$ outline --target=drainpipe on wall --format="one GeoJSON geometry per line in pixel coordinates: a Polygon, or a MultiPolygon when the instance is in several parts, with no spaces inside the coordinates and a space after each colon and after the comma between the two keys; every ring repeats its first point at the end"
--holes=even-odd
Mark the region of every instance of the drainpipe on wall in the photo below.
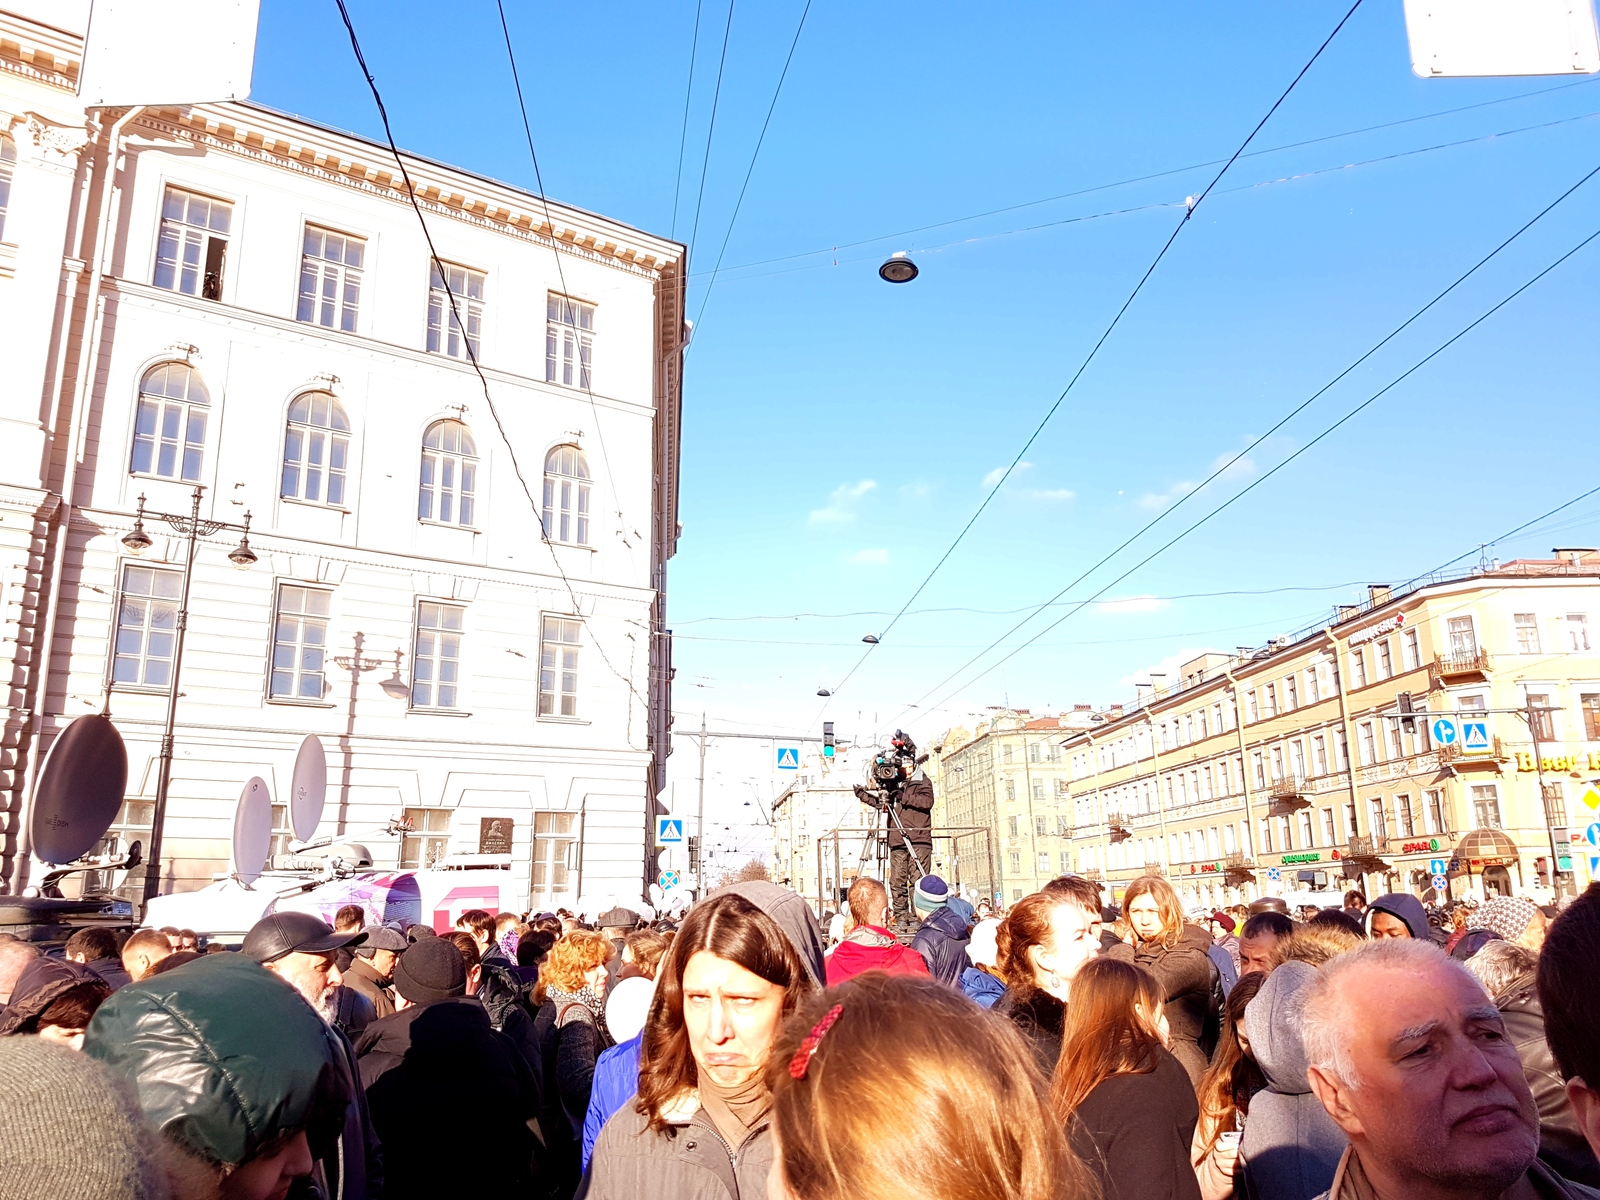
{"type": "MultiPolygon", "coordinates": [[[[1248,754],[1243,732],[1243,708],[1239,701],[1238,682],[1230,670],[1225,668],[1223,673],[1230,686],[1229,700],[1233,707],[1236,738],[1240,756],[1241,780],[1244,792],[1245,830],[1252,861],[1257,853],[1254,844],[1256,835],[1253,816],[1250,777],[1248,766],[1248,754]]],[[[1261,891],[1258,883],[1256,890],[1261,891]]]]}

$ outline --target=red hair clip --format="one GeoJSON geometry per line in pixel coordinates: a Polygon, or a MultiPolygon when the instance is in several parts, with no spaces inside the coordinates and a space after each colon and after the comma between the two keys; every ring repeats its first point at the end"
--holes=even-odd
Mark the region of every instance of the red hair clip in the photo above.
{"type": "Polygon", "coordinates": [[[842,1014],[843,1009],[842,1004],[836,1004],[817,1023],[800,1044],[788,1067],[788,1072],[793,1079],[798,1080],[804,1079],[807,1073],[810,1061],[823,1038],[842,1014]]]}

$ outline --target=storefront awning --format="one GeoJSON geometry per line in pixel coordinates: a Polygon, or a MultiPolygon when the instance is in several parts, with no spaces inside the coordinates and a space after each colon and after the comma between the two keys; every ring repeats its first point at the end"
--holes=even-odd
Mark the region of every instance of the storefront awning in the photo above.
{"type": "Polygon", "coordinates": [[[1479,861],[1516,861],[1519,856],[1519,850],[1515,841],[1502,831],[1497,829],[1484,828],[1470,831],[1461,838],[1454,851],[1454,856],[1459,859],[1479,861]]]}

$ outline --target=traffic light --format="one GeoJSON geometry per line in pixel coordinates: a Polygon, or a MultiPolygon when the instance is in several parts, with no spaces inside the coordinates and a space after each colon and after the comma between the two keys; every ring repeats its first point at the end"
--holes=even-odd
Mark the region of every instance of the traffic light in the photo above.
{"type": "Polygon", "coordinates": [[[826,720],[823,724],[823,757],[828,758],[834,758],[835,752],[834,723],[826,720]]]}
{"type": "Polygon", "coordinates": [[[1414,733],[1416,728],[1415,718],[1410,715],[1414,712],[1413,700],[1409,692],[1398,693],[1397,699],[1398,709],[1402,716],[1401,724],[1404,731],[1408,733],[1414,733]]]}
{"type": "Polygon", "coordinates": [[[688,839],[688,870],[697,875],[700,869],[701,845],[701,838],[697,835],[690,835],[688,839]]]}

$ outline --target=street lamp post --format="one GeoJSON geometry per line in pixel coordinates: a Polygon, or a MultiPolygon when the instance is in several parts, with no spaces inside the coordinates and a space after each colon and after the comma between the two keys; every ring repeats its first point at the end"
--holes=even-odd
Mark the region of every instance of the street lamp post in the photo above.
{"type": "MultiPolygon", "coordinates": [[[[157,787],[143,890],[143,902],[146,907],[159,891],[163,829],[172,768],[176,711],[187,624],[191,581],[198,539],[226,529],[238,529],[242,540],[227,556],[237,569],[246,570],[258,561],[248,542],[250,512],[246,512],[243,526],[203,518],[199,516],[204,488],[198,485],[193,489],[190,515],[152,513],[151,517],[163,520],[176,531],[188,536],[178,611],[176,615],[172,668],[163,734],[160,745],[157,787]]],[[[133,555],[142,555],[153,543],[144,529],[146,497],[140,494],[134,528],[120,540],[133,555]]]]}

